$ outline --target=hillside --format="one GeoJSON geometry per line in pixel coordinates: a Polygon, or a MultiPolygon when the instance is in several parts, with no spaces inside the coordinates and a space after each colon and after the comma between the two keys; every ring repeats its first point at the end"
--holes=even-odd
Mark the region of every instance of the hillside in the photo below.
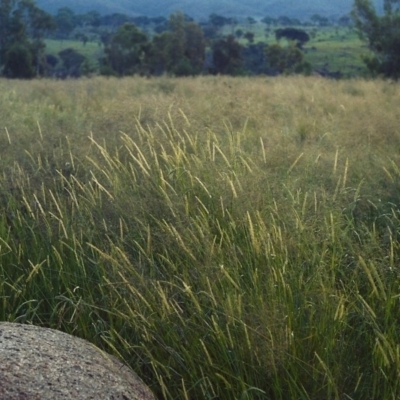
{"type": "MultiPolygon", "coordinates": [[[[76,0],[71,0],[67,2],[64,0],[37,0],[37,4],[42,8],[50,12],[53,12],[62,7],[67,6],[80,13],[92,10],[96,10],[102,13],[112,13],[116,12],[128,14],[136,14],[152,16],[164,15],[168,15],[175,11],[180,10],[196,18],[203,18],[212,13],[216,13],[228,16],[263,16],[268,15],[275,16],[286,15],[291,17],[306,18],[316,13],[328,16],[340,16],[349,12],[354,0],[338,0],[334,2],[327,0],[305,0],[301,2],[294,0],[270,0],[266,1],[256,0],[249,0],[245,2],[238,0],[199,0],[195,2],[188,0],[165,0],[161,2],[162,6],[158,0],[137,0],[133,2],[129,0],[120,0],[117,2],[109,0],[88,0],[84,2],[76,0]]],[[[379,0],[373,0],[377,4],[381,3],[379,0]]]]}

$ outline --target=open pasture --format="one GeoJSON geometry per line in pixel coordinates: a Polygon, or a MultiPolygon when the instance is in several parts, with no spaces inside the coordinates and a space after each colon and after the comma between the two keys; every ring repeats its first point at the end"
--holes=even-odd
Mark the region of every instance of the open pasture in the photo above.
{"type": "Polygon", "coordinates": [[[100,78],[64,81],[37,80],[29,82],[0,80],[0,319],[48,326],[85,338],[127,362],[161,399],[394,399],[400,396],[400,312],[400,242],[400,87],[392,82],[355,80],[331,81],[315,77],[245,78],[201,77],[188,79],[100,78]]]}
{"type": "Polygon", "coordinates": [[[366,43],[362,42],[355,31],[348,28],[342,28],[328,27],[326,28],[319,28],[315,36],[305,45],[305,59],[310,62],[314,69],[318,70],[322,69],[326,69],[330,71],[340,71],[344,77],[356,77],[367,76],[368,71],[361,57],[368,55],[369,53],[366,43]]]}
{"type": "Polygon", "coordinates": [[[101,43],[93,41],[88,41],[85,45],[82,41],[76,40],[65,40],[45,39],[46,48],[46,52],[53,55],[57,56],[58,53],[66,49],[71,48],[88,58],[94,62],[98,60],[96,59],[101,55],[103,50],[103,46],[101,43]]]}

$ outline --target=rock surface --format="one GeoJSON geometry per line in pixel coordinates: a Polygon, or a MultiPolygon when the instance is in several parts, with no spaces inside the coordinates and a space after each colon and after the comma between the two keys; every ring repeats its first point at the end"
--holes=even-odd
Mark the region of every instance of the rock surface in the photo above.
{"type": "Polygon", "coordinates": [[[154,400],[155,398],[149,389],[134,372],[114,357],[102,351],[87,341],[72,336],[59,331],[28,325],[4,322],[0,322],[0,399],[14,400],[59,400],[68,399],[81,400],[85,399],[108,400],[154,400]]]}

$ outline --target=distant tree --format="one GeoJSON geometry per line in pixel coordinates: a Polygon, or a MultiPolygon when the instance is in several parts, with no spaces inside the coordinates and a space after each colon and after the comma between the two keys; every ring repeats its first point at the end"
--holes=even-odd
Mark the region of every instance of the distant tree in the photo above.
{"type": "Polygon", "coordinates": [[[201,22],[200,25],[203,31],[205,39],[209,41],[216,39],[218,36],[219,38],[219,29],[215,26],[207,22],[201,22]]]}
{"type": "Polygon", "coordinates": [[[40,75],[45,64],[45,48],[46,46],[44,40],[45,36],[50,32],[56,30],[56,25],[53,17],[49,14],[36,6],[35,2],[32,0],[23,0],[22,15],[26,30],[32,46],[34,63],[37,76],[40,75]]]}
{"type": "Polygon", "coordinates": [[[79,25],[84,27],[87,26],[97,27],[101,25],[102,18],[99,12],[95,10],[93,10],[83,14],[79,14],[76,16],[77,22],[79,25]]]}
{"type": "Polygon", "coordinates": [[[265,17],[260,21],[267,25],[275,25],[277,24],[277,20],[275,18],[268,16],[265,17]]]}
{"type": "Polygon", "coordinates": [[[267,46],[266,47],[266,57],[268,65],[279,73],[284,73],[282,72],[290,73],[295,72],[297,66],[303,62],[303,54],[296,46],[290,45],[292,46],[283,47],[278,44],[272,44],[267,46]]]}
{"type": "Polygon", "coordinates": [[[2,0],[0,3],[0,67],[4,68],[3,72],[10,76],[27,78],[31,75],[30,70],[35,70],[34,76],[39,74],[45,62],[45,56],[44,51],[45,47],[44,40],[44,36],[50,31],[55,29],[55,24],[51,15],[38,8],[33,0],[2,0]],[[21,67],[18,66],[18,57],[21,57],[21,67]],[[32,69],[26,66],[30,61],[32,69]]]}
{"type": "Polygon", "coordinates": [[[168,20],[164,17],[155,17],[151,19],[151,21],[154,25],[153,29],[155,33],[159,34],[167,30],[168,30],[168,20]]]}
{"type": "Polygon", "coordinates": [[[240,38],[242,37],[244,33],[242,29],[238,29],[235,31],[235,35],[239,38],[240,38]]]}
{"type": "Polygon", "coordinates": [[[338,20],[338,24],[343,27],[348,27],[352,25],[353,23],[353,19],[352,21],[351,15],[346,14],[346,15],[341,16],[338,20]]]}
{"type": "Polygon", "coordinates": [[[63,63],[63,67],[62,74],[64,76],[77,77],[81,77],[81,66],[85,60],[85,56],[75,50],[71,48],[66,48],[58,53],[59,56],[63,63]]]}
{"type": "Polygon", "coordinates": [[[160,34],[168,30],[168,25],[166,22],[165,24],[161,24],[157,25],[153,28],[154,33],[159,34],[160,34]]]}
{"type": "Polygon", "coordinates": [[[54,18],[57,27],[57,31],[61,37],[67,37],[77,25],[76,14],[70,8],[66,7],[61,7],[57,12],[54,18]]]}
{"type": "Polygon", "coordinates": [[[329,20],[327,17],[324,17],[318,14],[313,14],[310,18],[311,21],[317,25],[322,27],[323,26],[328,26],[330,25],[329,20]]]}
{"type": "Polygon", "coordinates": [[[89,41],[89,37],[84,33],[80,32],[78,32],[75,36],[76,39],[82,42],[82,43],[85,47],[88,41],[89,41]]]}
{"type": "Polygon", "coordinates": [[[100,24],[105,26],[109,26],[113,28],[117,28],[124,24],[125,23],[129,22],[129,18],[127,15],[119,13],[112,13],[114,14],[110,14],[102,16],[101,15],[100,24]]]}
{"type": "Polygon", "coordinates": [[[266,64],[265,43],[258,43],[256,44],[251,44],[242,48],[243,67],[246,73],[251,75],[268,74],[273,74],[274,71],[271,71],[270,67],[266,64]]]}
{"type": "Polygon", "coordinates": [[[88,59],[90,58],[85,57],[83,62],[80,67],[80,70],[83,76],[89,76],[93,74],[97,71],[97,68],[92,61],[88,59]]]}
{"type": "Polygon", "coordinates": [[[280,28],[282,29],[277,29],[275,32],[275,36],[277,40],[280,40],[281,38],[285,38],[289,40],[295,41],[297,47],[302,48],[303,45],[310,40],[310,36],[304,30],[293,28],[280,28]]]}
{"type": "Polygon", "coordinates": [[[215,74],[223,74],[236,75],[242,72],[243,66],[242,47],[235,39],[233,35],[230,35],[225,38],[220,39],[213,43],[212,48],[212,57],[213,65],[210,71],[215,74]]]}
{"type": "Polygon", "coordinates": [[[105,70],[109,71],[111,69],[115,74],[120,76],[131,75],[137,73],[142,73],[145,68],[145,62],[146,52],[148,49],[148,40],[146,35],[136,27],[136,25],[130,23],[126,23],[120,27],[117,32],[106,46],[104,51],[105,55],[103,65],[103,71],[105,70]]]}
{"type": "Polygon", "coordinates": [[[149,73],[153,75],[160,75],[168,70],[168,49],[170,38],[170,32],[166,31],[162,33],[154,36],[152,40],[150,45],[148,57],[149,73]]]}
{"type": "Polygon", "coordinates": [[[253,26],[257,24],[257,21],[252,17],[250,16],[246,18],[246,21],[248,25],[250,31],[251,31],[253,26]]]}
{"type": "Polygon", "coordinates": [[[171,72],[176,72],[173,70],[179,69],[179,64],[184,63],[185,49],[185,18],[183,13],[176,13],[170,15],[169,21],[170,33],[170,37],[168,45],[168,70],[171,72]]]}
{"type": "Polygon", "coordinates": [[[229,26],[230,24],[232,28],[233,30],[238,24],[239,23],[237,19],[232,17],[228,19],[229,26]]]}
{"type": "Polygon", "coordinates": [[[185,14],[183,14],[184,16],[184,21],[187,22],[194,22],[194,18],[189,15],[185,14]]]}
{"type": "Polygon", "coordinates": [[[184,55],[187,59],[189,63],[190,67],[190,74],[192,75],[197,74],[201,72],[203,68],[205,58],[205,54],[206,44],[203,32],[199,25],[194,22],[188,22],[185,26],[185,50],[184,55]]]}
{"type": "Polygon", "coordinates": [[[57,57],[52,54],[46,54],[46,61],[47,65],[53,68],[57,65],[59,61],[57,57]]]}
{"type": "Polygon", "coordinates": [[[158,25],[163,24],[167,22],[167,18],[166,18],[163,16],[158,16],[160,17],[155,17],[151,18],[151,22],[155,24],[156,25],[158,25]]]}
{"type": "Polygon", "coordinates": [[[355,0],[353,5],[352,16],[358,33],[361,39],[367,42],[373,56],[365,57],[364,61],[371,72],[375,74],[379,74],[396,80],[400,78],[400,15],[399,6],[400,0],[383,0],[384,10],[383,15],[378,15],[370,0],[355,0]]]}
{"type": "Polygon", "coordinates": [[[229,19],[217,14],[213,13],[209,16],[209,21],[211,25],[215,26],[216,28],[220,29],[224,26],[230,23],[229,19]]]}
{"type": "Polygon", "coordinates": [[[161,34],[154,37],[151,44],[149,56],[150,62],[150,70],[157,74],[164,72],[168,72],[178,76],[195,75],[202,72],[205,56],[205,51],[206,45],[203,31],[198,24],[190,20],[181,13],[175,13],[170,16],[168,23],[169,29],[161,34]]]}
{"type": "Polygon", "coordinates": [[[113,36],[111,31],[107,30],[101,32],[100,37],[100,41],[103,46],[107,46],[110,42],[113,36]]]}
{"type": "Polygon", "coordinates": [[[277,20],[278,24],[285,26],[294,25],[291,18],[290,18],[286,16],[279,16],[277,20]]]}
{"type": "Polygon", "coordinates": [[[11,45],[7,50],[4,57],[4,75],[9,78],[18,78],[27,79],[35,77],[35,70],[33,60],[33,53],[29,45],[30,44],[18,42],[11,45]]]}
{"type": "Polygon", "coordinates": [[[145,16],[139,16],[132,18],[132,22],[137,26],[143,28],[147,27],[151,22],[151,20],[149,17],[145,16]]]}
{"type": "Polygon", "coordinates": [[[254,36],[255,36],[253,32],[247,32],[244,34],[244,38],[247,39],[250,44],[254,42],[254,36]]]}

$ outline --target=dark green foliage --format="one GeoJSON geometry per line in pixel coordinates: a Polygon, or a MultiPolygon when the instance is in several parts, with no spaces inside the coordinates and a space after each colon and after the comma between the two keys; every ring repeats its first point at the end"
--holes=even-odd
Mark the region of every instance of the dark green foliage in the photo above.
{"type": "Polygon", "coordinates": [[[229,23],[229,19],[217,14],[214,13],[209,16],[209,20],[210,24],[216,27],[221,28],[229,23]]]}
{"type": "MultiPolygon", "coordinates": [[[[282,28],[276,31],[276,39],[285,38],[301,49],[312,34],[311,22],[303,25],[305,30],[292,28],[293,24],[301,24],[298,20],[284,15],[278,18],[266,17],[261,20],[268,30],[265,39],[258,19],[251,17],[241,17],[240,21],[217,14],[211,14],[208,20],[198,24],[185,14],[172,14],[169,19],[164,17],[132,16],[116,13],[102,16],[95,12],[76,14],[68,7],[59,8],[55,13],[56,29],[54,34],[44,36],[43,27],[47,24],[45,15],[33,9],[34,2],[30,0],[14,0],[13,10],[2,10],[4,15],[12,15],[13,18],[4,18],[0,11],[0,20],[8,23],[0,23],[0,47],[5,48],[15,42],[29,42],[32,54],[32,63],[36,75],[56,76],[61,67],[54,68],[46,62],[43,38],[49,39],[47,52],[56,56],[59,51],[67,47],[73,48],[86,56],[92,72],[120,76],[139,74],[148,76],[166,74],[181,76],[195,75],[208,72],[230,74],[254,74],[258,71],[270,71],[259,73],[276,74],[281,70],[266,64],[257,66],[254,64],[263,58],[251,46],[262,41],[270,43],[276,28],[282,28]],[[145,39],[136,41],[134,47],[126,47],[126,42],[119,43],[123,24],[135,25],[145,39]],[[229,47],[227,34],[232,34],[241,45],[241,49],[249,48],[246,54],[229,47]],[[13,13],[21,6],[26,11],[13,13]],[[80,43],[62,43],[66,39],[80,43]],[[35,17],[34,23],[29,22],[30,15],[35,17]],[[237,60],[231,63],[226,60],[232,57],[237,60]],[[243,61],[232,67],[241,57],[243,61]],[[61,40],[60,44],[54,40],[61,40]]],[[[327,30],[313,27],[321,32],[315,42],[328,42],[327,46],[316,43],[305,49],[307,60],[313,64],[314,70],[325,70],[346,68],[343,63],[351,64],[350,57],[344,59],[350,52],[347,48],[339,49],[335,46],[331,46],[331,39],[337,42],[340,28],[336,28],[336,34],[328,37],[327,30]]],[[[350,65],[348,74],[344,71],[344,76],[353,76],[363,72],[359,55],[363,50],[357,47],[357,54],[351,53],[356,65],[350,65]]],[[[0,53],[0,74],[4,73],[5,52],[0,53]]],[[[376,69],[377,61],[375,58],[366,61],[376,69]]],[[[354,38],[343,35],[343,41],[354,38]]],[[[360,46],[358,40],[350,46],[360,46]]],[[[346,23],[346,18],[341,22],[346,23]]]]}
{"type": "Polygon", "coordinates": [[[257,22],[253,17],[249,16],[246,20],[249,25],[255,25],[257,22]]]}
{"type": "Polygon", "coordinates": [[[297,47],[302,48],[303,45],[310,40],[310,36],[304,30],[293,28],[285,28],[281,29],[277,29],[275,32],[275,36],[278,41],[282,38],[286,38],[288,40],[295,41],[297,47]]]}
{"type": "Polygon", "coordinates": [[[85,60],[84,56],[75,50],[71,48],[67,48],[59,52],[59,56],[63,62],[64,69],[63,74],[64,76],[79,77],[81,74],[81,66],[85,60]]]}
{"type": "Polygon", "coordinates": [[[169,32],[164,32],[158,35],[153,38],[148,56],[149,64],[149,72],[154,75],[160,75],[166,71],[167,69],[168,58],[168,54],[167,50],[169,38],[169,32]]]}
{"type": "Polygon", "coordinates": [[[255,44],[251,44],[247,46],[242,49],[242,56],[243,60],[244,68],[247,73],[251,75],[257,75],[261,74],[272,75],[276,74],[276,71],[272,70],[266,63],[265,45],[262,43],[255,44]]]}
{"type": "Polygon", "coordinates": [[[384,15],[378,15],[373,6],[370,0],[355,0],[352,15],[357,30],[361,39],[366,40],[373,55],[364,58],[365,63],[372,73],[381,75],[398,80],[400,77],[400,14],[399,9],[395,5],[400,0],[384,0],[384,15]]]}
{"type": "Polygon", "coordinates": [[[297,74],[302,74],[306,76],[310,76],[312,74],[313,70],[313,68],[310,62],[306,61],[301,61],[294,65],[293,71],[297,74]]]}
{"type": "Polygon", "coordinates": [[[198,24],[194,22],[187,22],[184,27],[185,41],[185,47],[184,54],[185,58],[189,64],[192,71],[191,74],[199,74],[202,70],[205,58],[205,49],[206,45],[204,36],[203,32],[198,24]]]}
{"type": "Polygon", "coordinates": [[[60,8],[55,16],[55,21],[57,25],[57,31],[60,36],[68,36],[76,26],[77,24],[77,19],[75,14],[71,9],[67,7],[62,7],[64,8],[60,8]]]}
{"type": "Polygon", "coordinates": [[[20,78],[27,79],[31,78],[35,75],[35,71],[33,65],[33,59],[32,52],[29,46],[21,43],[15,43],[9,47],[5,54],[4,65],[4,73],[6,77],[13,78],[20,78]]]}
{"type": "Polygon", "coordinates": [[[41,72],[44,56],[44,44],[43,39],[45,34],[55,28],[53,18],[48,14],[36,6],[34,0],[14,0],[6,1],[4,0],[0,2],[0,68],[3,67],[3,73],[11,77],[15,77],[30,78],[41,72]]]}
{"type": "Polygon", "coordinates": [[[112,70],[119,76],[131,75],[142,71],[143,65],[148,43],[147,36],[134,25],[130,23],[126,23],[120,27],[116,34],[112,38],[110,42],[105,49],[104,65],[109,66],[105,70],[112,70]]]}
{"type": "Polygon", "coordinates": [[[168,70],[171,71],[180,63],[183,58],[185,54],[186,47],[185,38],[185,24],[184,15],[180,13],[170,15],[169,24],[170,30],[169,34],[169,38],[167,48],[168,57],[167,66],[168,70]]]}
{"type": "Polygon", "coordinates": [[[114,14],[102,16],[101,21],[102,25],[111,26],[117,27],[122,25],[125,23],[129,22],[129,17],[126,15],[119,13],[112,13],[114,14]]]}
{"type": "Polygon", "coordinates": [[[46,12],[37,7],[37,6],[33,0],[20,0],[17,8],[15,14],[17,20],[24,28],[25,32],[30,39],[35,41],[42,40],[47,33],[54,30],[56,27],[55,22],[52,16],[46,12]]]}
{"type": "Polygon", "coordinates": [[[246,32],[244,35],[244,38],[248,40],[249,43],[253,43],[254,41],[254,35],[255,37],[254,33],[250,32],[246,32]]]}
{"type": "Polygon", "coordinates": [[[85,14],[79,15],[78,20],[80,25],[87,26],[97,27],[100,26],[101,22],[101,17],[100,13],[94,10],[85,14]]]}
{"type": "Polygon", "coordinates": [[[343,16],[339,18],[338,23],[339,25],[344,27],[348,27],[352,25],[352,20],[350,15],[343,15],[343,16]]]}
{"type": "Polygon", "coordinates": [[[303,53],[295,46],[282,47],[278,44],[273,44],[266,47],[266,52],[267,62],[269,66],[275,70],[280,73],[286,72],[287,73],[295,72],[298,68],[299,64],[303,63],[303,53]]]}
{"type": "Polygon", "coordinates": [[[149,17],[145,16],[138,16],[133,18],[132,22],[139,27],[143,28],[149,25],[150,24],[150,20],[149,17]]]}
{"type": "Polygon", "coordinates": [[[277,20],[280,25],[286,26],[295,25],[292,19],[286,16],[279,16],[277,20]]]}
{"type": "Polygon", "coordinates": [[[235,31],[235,35],[239,38],[241,38],[242,37],[244,33],[243,30],[239,29],[238,29],[235,31]]]}
{"type": "Polygon", "coordinates": [[[164,17],[155,17],[157,18],[153,18],[152,21],[155,25],[153,29],[155,33],[159,34],[167,30],[168,30],[168,20],[164,17]]]}
{"type": "Polygon", "coordinates": [[[53,68],[58,64],[58,58],[55,56],[51,54],[47,54],[45,57],[46,64],[53,68]]]}
{"type": "Polygon", "coordinates": [[[310,19],[313,22],[317,25],[320,26],[328,26],[329,24],[329,19],[326,17],[322,16],[318,14],[313,14],[310,19]]]}
{"type": "Polygon", "coordinates": [[[182,13],[171,14],[169,21],[169,30],[164,32],[160,35],[154,37],[151,45],[149,66],[152,73],[158,74],[166,72],[179,76],[195,75],[202,72],[205,56],[205,49],[206,45],[203,31],[198,24],[190,20],[182,13]]]}
{"type": "MultiPolygon", "coordinates": [[[[154,36],[150,42],[145,34],[133,24],[127,23],[120,27],[116,34],[106,39],[105,55],[101,69],[101,74],[122,76],[135,74],[156,75],[168,73],[178,76],[196,75],[202,72],[205,56],[205,41],[203,32],[199,25],[191,20],[191,18],[181,13],[171,14],[167,26],[165,18],[154,19],[162,33],[154,36]]],[[[154,20],[146,19],[150,23],[154,20]]]]}
{"type": "Polygon", "coordinates": [[[275,18],[268,16],[265,17],[260,21],[267,25],[275,25],[277,24],[277,20],[275,18]]]}
{"type": "Polygon", "coordinates": [[[242,54],[242,46],[236,40],[233,35],[230,35],[225,38],[223,38],[215,42],[212,47],[212,52],[213,66],[210,71],[215,74],[225,74],[236,75],[242,72],[243,63],[242,54]]]}

